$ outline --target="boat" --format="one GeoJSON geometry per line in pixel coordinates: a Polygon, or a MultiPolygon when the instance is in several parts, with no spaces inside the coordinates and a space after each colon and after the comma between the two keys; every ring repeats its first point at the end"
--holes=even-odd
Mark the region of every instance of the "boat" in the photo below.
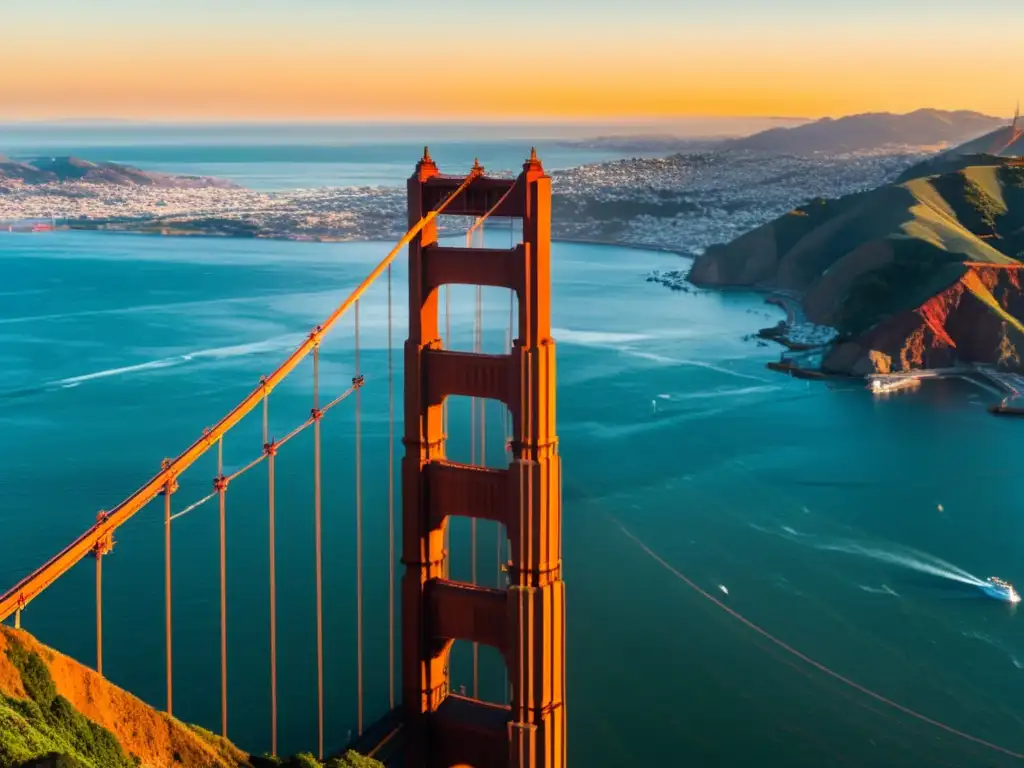
{"type": "Polygon", "coordinates": [[[1021,598],[1012,585],[996,577],[989,577],[984,584],[978,585],[985,594],[998,600],[1013,603],[1019,603],[1021,598]]]}
{"type": "Polygon", "coordinates": [[[903,390],[916,388],[920,386],[920,379],[916,377],[879,377],[871,379],[867,388],[871,390],[874,394],[885,394],[903,390]]]}

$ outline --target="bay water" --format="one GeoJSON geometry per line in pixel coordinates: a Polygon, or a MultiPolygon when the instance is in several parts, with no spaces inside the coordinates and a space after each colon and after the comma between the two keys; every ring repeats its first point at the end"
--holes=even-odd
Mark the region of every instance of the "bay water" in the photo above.
{"type": "MultiPolygon", "coordinates": [[[[1024,624],[1009,606],[981,597],[975,582],[989,574],[1024,584],[1024,475],[1019,468],[1021,424],[985,413],[990,395],[958,382],[925,382],[918,393],[875,400],[866,390],[789,379],[764,369],[779,351],[742,338],[779,317],[755,294],[674,293],[643,279],[650,270],[684,266],[675,254],[557,242],[553,262],[553,321],[558,353],[558,427],[564,466],[564,567],[567,586],[569,752],[572,765],[957,766],[1010,765],[1017,760],[991,746],[1024,752],[1024,624]]],[[[325,244],[61,232],[0,238],[0,580],[8,586],[48,558],[196,438],[258,384],[391,248],[387,243],[325,244]]],[[[306,430],[280,451],[276,487],[280,752],[316,749],[316,695],[312,435],[306,430]]],[[[250,752],[269,749],[267,472],[261,464],[232,483],[227,495],[230,737],[250,752]]],[[[367,721],[388,709],[388,297],[384,279],[360,302],[361,442],[367,721]]],[[[356,726],[355,628],[355,397],[334,407],[323,421],[324,648],[326,746],[340,748],[356,726]]],[[[164,705],[163,513],[159,499],[119,531],[113,554],[104,559],[105,674],[155,706],[164,705]]],[[[220,721],[218,513],[215,499],[173,522],[175,716],[218,731],[220,721]]],[[[93,568],[88,560],[59,581],[24,614],[24,625],[43,641],[90,665],[95,658],[93,568]]],[[[349,317],[325,344],[321,358],[321,403],[346,390],[355,374],[355,325],[349,317]]],[[[407,321],[406,266],[402,257],[394,266],[392,342],[396,407],[394,510],[400,520],[401,349],[407,321]]],[[[313,403],[308,361],[272,394],[269,433],[279,439],[306,418],[313,403]]],[[[223,441],[226,475],[261,454],[259,410],[223,441]]],[[[498,352],[507,344],[508,292],[483,290],[484,350],[498,352]]],[[[175,512],[210,493],[217,468],[214,450],[181,479],[175,512]]],[[[472,348],[473,290],[453,288],[449,315],[453,348],[472,348]]],[[[478,525],[478,578],[483,584],[501,584],[496,527],[478,525]]],[[[451,405],[450,455],[469,460],[469,406],[458,397],[451,405]]],[[[481,650],[479,694],[495,701],[504,697],[503,671],[492,653],[481,650]]],[[[458,520],[452,534],[454,577],[469,578],[469,524],[458,520]]],[[[488,407],[487,464],[503,463],[503,411],[488,407]]],[[[471,650],[460,642],[453,653],[453,685],[473,692],[471,650]]],[[[516,235],[496,224],[485,233],[490,245],[505,245],[516,235]]],[[[255,161],[240,176],[274,175],[255,161]]]]}

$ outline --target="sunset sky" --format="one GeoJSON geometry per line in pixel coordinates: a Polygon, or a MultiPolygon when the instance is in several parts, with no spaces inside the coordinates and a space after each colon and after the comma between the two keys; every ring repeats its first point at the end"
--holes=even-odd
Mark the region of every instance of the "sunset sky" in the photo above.
{"type": "Polygon", "coordinates": [[[1015,0],[859,0],[855,3],[797,0],[477,0],[440,0],[424,4],[393,0],[3,0],[4,45],[0,49],[0,119],[101,118],[181,119],[592,119],[700,115],[817,117],[867,111],[908,111],[918,108],[970,109],[1007,116],[1024,90],[1024,1],[1015,0]]]}

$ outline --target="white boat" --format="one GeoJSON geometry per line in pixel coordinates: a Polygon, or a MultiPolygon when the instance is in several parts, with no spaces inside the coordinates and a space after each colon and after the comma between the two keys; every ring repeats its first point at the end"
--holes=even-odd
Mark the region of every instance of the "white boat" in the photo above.
{"type": "Polygon", "coordinates": [[[985,594],[998,600],[1013,603],[1019,603],[1021,598],[1012,585],[996,577],[989,577],[984,584],[978,586],[985,594]]]}
{"type": "Polygon", "coordinates": [[[896,378],[872,378],[868,387],[874,394],[882,394],[906,389],[917,388],[920,384],[920,380],[916,377],[900,377],[896,378]]]}

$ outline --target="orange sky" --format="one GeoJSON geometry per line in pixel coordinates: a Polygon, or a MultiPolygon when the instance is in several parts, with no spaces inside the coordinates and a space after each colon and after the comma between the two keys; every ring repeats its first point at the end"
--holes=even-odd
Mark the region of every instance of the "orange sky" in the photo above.
{"type": "MultiPolygon", "coordinates": [[[[649,4],[649,16],[600,19],[559,14],[534,25],[521,23],[521,6],[503,27],[500,8],[492,3],[475,4],[477,20],[450,7],[432,27],[427,10],[416,23],[397,24],[362,7],[357,18],[317,0],[293,0],[295,14],[271,18],[242,12],[233,0],[222,0],[217,12],[206,12],[192,0],[178,0],[180,13],[160,20],[157,0],[140,0],[122,7],[121,0],[97,0],[96,6],[121,11],[109,17],[79,14],[68,4],[51,34],[8,37],[0,53],[0,118],[317,119],[578,118],[773,115],[815,117],[866,111],[909,111],[923,106],[1009,115],[1024,79],[1017,25],[989,25],[983,46],[971,43],[972,30],[935,14],[910,25],[822,22],[836,12],[823,10],[815,23],[730,23],[726,16],[675,23],[678,11],[652,0],[636,0],[637,7],[649,4]]],[[[63,0],[40,0],[15,6],[24,23],[40,23],[31,7],[63,0]]],[[[796,6],[801,0],[778,0],[784,7],[796,6]]],[[[264,5],[262,0],[250,0],[249,11],[264,5]]]]}

